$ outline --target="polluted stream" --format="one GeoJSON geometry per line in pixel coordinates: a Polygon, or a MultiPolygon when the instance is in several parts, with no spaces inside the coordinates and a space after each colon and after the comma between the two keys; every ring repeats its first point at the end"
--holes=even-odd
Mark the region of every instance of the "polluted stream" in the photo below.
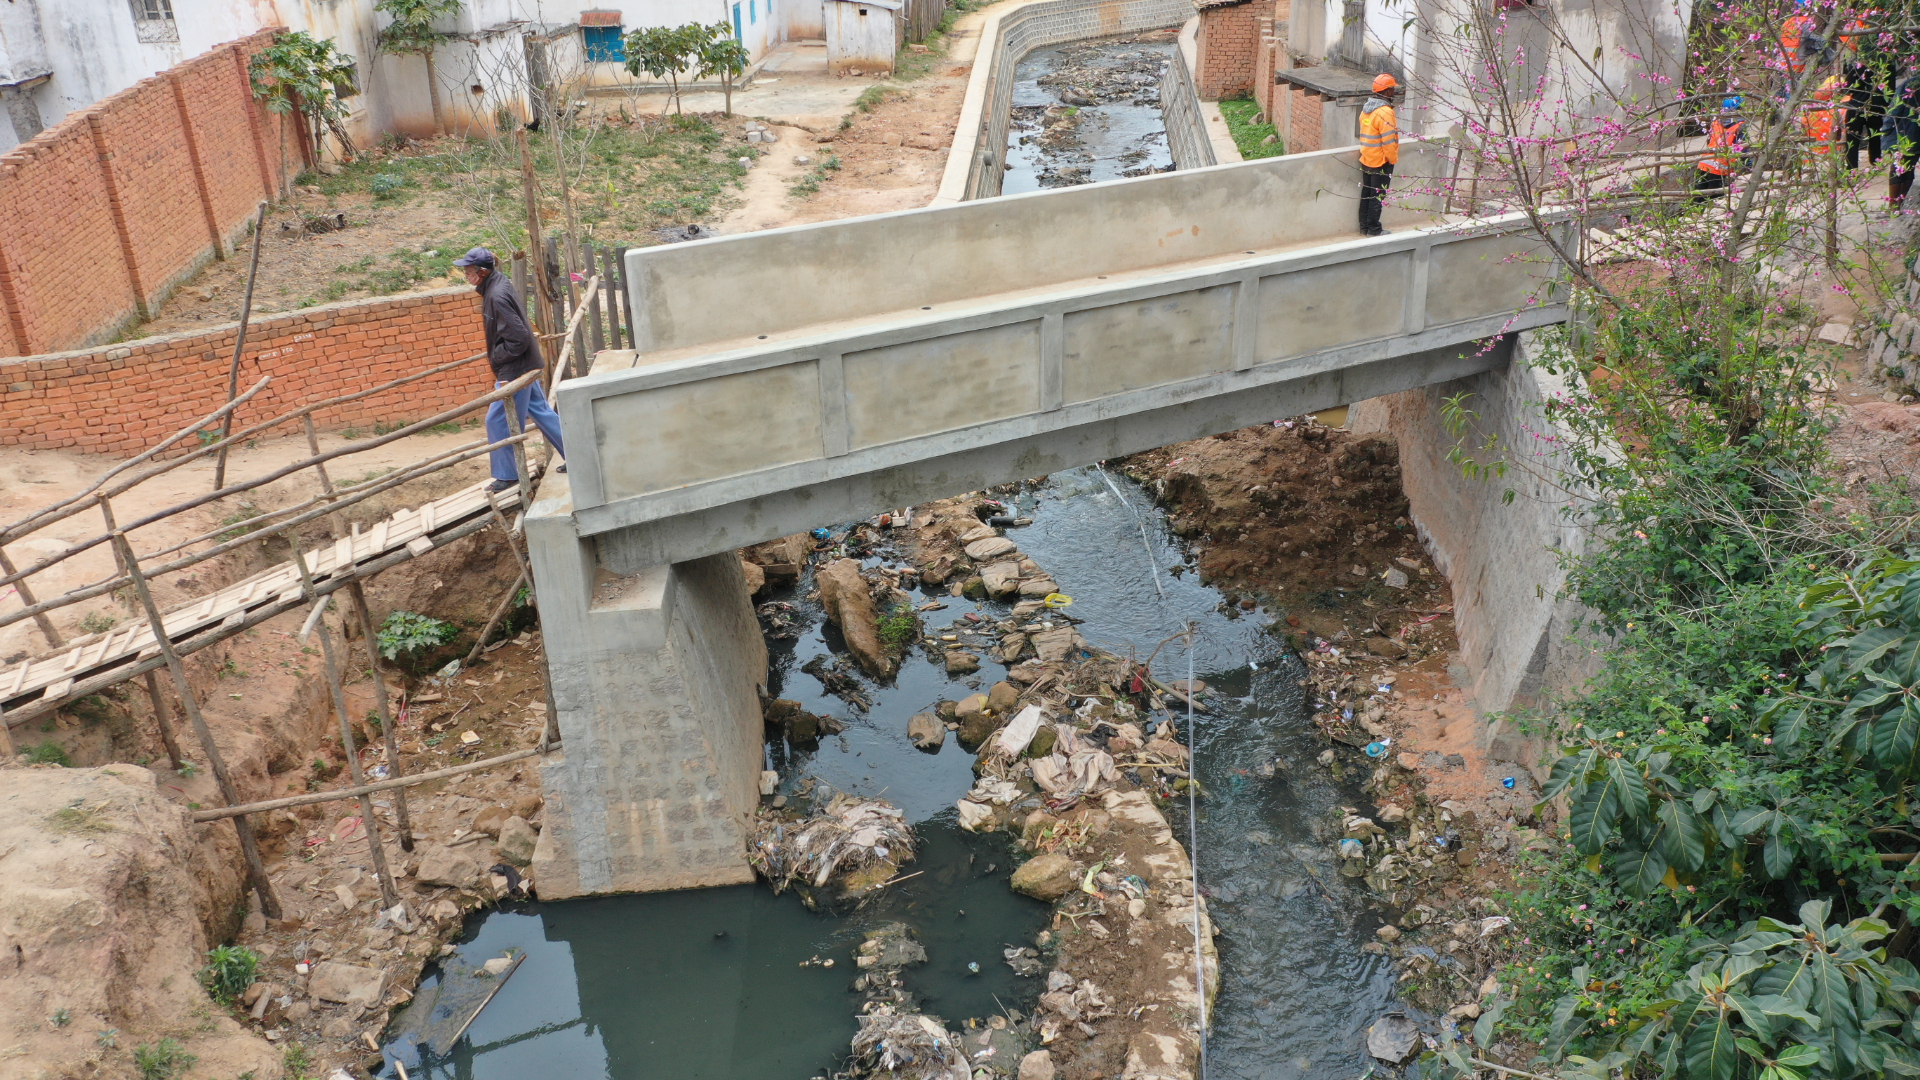
{"type": "MultiPolygon", "coordinates": [[[[929,962],[901,973],[923,1010],[953,1025],[1031,1006],[1043,980],[1016,975],[1001,954],[1046,927],[1052,907],[1014,893],[1007,883],[1016,858],[1009,833],[977,835],[959,829],[954,805],[973,783],[973,758],[950,739],[932,755],[913,748],[905,735],[907,717],[990,686],[1006,669],[989,657],[976,674],[955,678],[914,650],[891,686],[862,681],[872,707],[861,713],[800,668],[842,650],[838,634],[808,595],[812,571],[761,599],[792,604],[791,625],[771,639],[770,693],[846,725],[804,750],[769,741],[767,768],[778,770],[788,799],[819,787],[886,800],[905,812],[917,835],[917,853],[899,881],[840,914],[813,911],[793,891],[777,896],[765,884],[517,905],[479,914],[420,985],[420,996],[499,957],[525,957],[449,1053],[418,1058],[404,1048],[410,1077],[514,1080],[532,1073],[569,1077],[803,1080],[843,1069],[862,996],[854,991],[854,950],[868,930],[905,922],[924,945],[929,962]]],[[[1302,664],[1267,632],[1264,613],[1238,611],[1190,570],[1188,556],[1137,484],[1094,468],[1063,472],[1016,498],[1030,525],[1006,531],[1075,600],[1071,612],[1089,643],[1120,655],[1154,656],[1153,672],[1164,681],[1188,678],[1188,649],[1168,637],[1193,624],[1192,673],[1211,688],[1210,710],[1195,717],[1196,774],[1204,792],[1196,823],[1198,876],[1218,930],[1221,982],[1207,1047],[1207,1077],[1346,1079],[1366,1071],[1365,1028],[1393,1005],[1394,976],[1388,958],[1362,951],[1381,919],[1337,866],[1338,808],[1362,804],[1362,792],[1315,764],[1326,744],[1311,724],[1302,664]]],[[[937,635],[970,613],[1004,619],[1010,605],[950,597],[942,587],[915,599],[949,605],[922,615],[925,632],[937,635]]],[[[869,565],[907,567],[906,554],[880,546],[862,560],[869,565]]],[[[1165,807],[1183,844],[1190,826],[1184,798],[1165,807]]]]}
{"type": "Polygon", "coordinates": [[[1174,53],[1177,30],[1163,30],[1112,38],[1078,41],[1034,50],[1016,66],[1002,193],[1007,194],[1137,176],[1173,169],[1160,103],[1160,84],[1174,53]]]}

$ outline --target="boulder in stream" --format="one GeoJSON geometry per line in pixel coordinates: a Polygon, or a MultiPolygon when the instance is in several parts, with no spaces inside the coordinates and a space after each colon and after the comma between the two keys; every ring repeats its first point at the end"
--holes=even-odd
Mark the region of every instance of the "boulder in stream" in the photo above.
{"type": "Polygon", "coordinates": [[[946,733],[945,723],[936,715],[931,713],[921,713],[910,718],[908,725],[908,736],[915,748],[930,752],[936,752],[943,746],[946,733]]]}
{"type": "Polygon", "coordinates": [[[1059,853],[1047,853],[1039,855],[1023,864],[1012,875],[1011,886],[1014,890],[1041,900],[1051,902],[1060,898],[1078,884],[1077,869],[1071,859],[1059,853]]]}
{"type": "Polygon", "coordinates": [[[880,642],[878,631],[878,618],[867,584],[861,575],[859,562],[849,557],[826,564],[817,571],[815,579],[826,615],[839,629],[852,656],[862,669],[875,678],[888,678],[893,672],[893,660],[880,642]]]}

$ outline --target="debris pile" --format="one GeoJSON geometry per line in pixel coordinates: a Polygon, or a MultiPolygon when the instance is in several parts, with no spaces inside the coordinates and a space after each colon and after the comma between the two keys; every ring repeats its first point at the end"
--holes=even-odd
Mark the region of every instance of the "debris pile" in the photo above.
{"type": "Polygon", "coordinates": [[[763,810],[756,820],[750,842],[749,862],[777,893],[796,883],[822,889],[836,877],[858,880],[863,885],[877,884],[886,878],[874,876],[875,869],[884,869],[887,875],[913,856],[914,837],[902,811],[880,800],[863,799],[841,792],[811,815],[798,820],[763,810]]]}
{"type": "Polygon", "coordinates": [[[972,1074],[958,1037],[949,1031],[935,1018],[881,1004],[859,1018],[860,1030],[852,1040],[851,1076],[886,1076],[894,1080],[966,1080],[972,1074]]]}

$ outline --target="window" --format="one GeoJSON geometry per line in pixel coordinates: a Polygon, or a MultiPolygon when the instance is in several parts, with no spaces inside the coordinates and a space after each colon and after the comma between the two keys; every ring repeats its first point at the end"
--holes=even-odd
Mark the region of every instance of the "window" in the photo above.
{"type": "Polygon", "coordinates": [[[178,42],[179,36],[170,0],[130,0],[136,31],[137,40],[143,43],[178,42]]]}
{"type": "Polygon", "coordinates": [[[625,62],[623,34],[619,26],[588,26],[582,28],[587,59],[592,62],[625,62]]]}
{"type": "Polygon", "coordinates": [[[749,25],[757,25],[757,0],[749,0],[749,25]]]}

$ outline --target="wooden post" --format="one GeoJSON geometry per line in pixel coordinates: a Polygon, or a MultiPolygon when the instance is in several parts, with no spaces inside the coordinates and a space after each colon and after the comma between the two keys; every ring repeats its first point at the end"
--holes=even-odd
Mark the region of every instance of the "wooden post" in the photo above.
{"type": "MultiPolygon", "coordinates": [[[[239,370],[247,334],[260,254],[264,221],[268,206],[263,200],[259,205],[255,221],[250,265],[240,322],[236,334],[236,342],[230,365],[226,401],[231,402],[237,397],[239,370]]],[[[213,485],[215,491],[223,487],[227,460],[228,448],[223,446],[220,450],[216,462],[213,485]]],[[[225,440],[231,433],[233,413],[229,411],[222,419],[220,439],[225,440]]]]}
{"type": "MultiPolygon", "coordinates": [[[[529,252],[533,263],[530,283],[532,292],[540,294],[536,314],[536,332],[542,334],[551,332],[551,314],[548,310],[545,265],[544,260],[546,248],[541,231],[533,156],[526,136],[525,125],[516,128],[515,137],[520,156],[523,194],[529,252]]],[[[523,300],[529,295],[523,292],[523,300]]]]}
{"type": "MultiPolygon", "coordinates": [[[[47,639],[51,648],[57,649],[65,645],[65,640],[54,627],[51,621],[44,613],[33,615],[35,623],[47,639]]],[[[23,577],[14,583],[14,587],[24,607],[33,607],[38,603],[23,577]]],[[[19,573],[5,552],[4,547],[0,547],[0,571],[10,578],[19,573]]]]}
{"type": "MultiPolygon", "coordinates": [[[[182,700],[184,710],[213,772],[222,795],[229,805],[240,805],[241,801],[222,757],[205,722],[179,656],[167,633],[163,619],[125,533],[116,529],[111,538],[125,565],[182,700]]],[[[251,882],[265,918],[280,919],[281,908],[266,872],[251,825],[243,815],[232,818],[251,882]]]]}
{"type": "MultiPolygon", "coordinates": [[[[586,374],[589,370],[591,357],[606,347],[603,327],[604,307],[601,300],[604,285],[603,281],[594,286],[592,295],[584,300],[592,307],[587,317],[589,330],[588,337],[590,348],[587,359],[579,369],[580,374],[586,374]]],[[[596,266],[596,249],[590,242],[584,245],[583,255],[584,265],[583,274],[588,281],[594,281],[599,272],[596,266]]]]}
{"type": "MultiPolygon", "coordinates": [[[[158,730],[171,767],[176,773],[182,769],[183,756],[173,731],[168,708],[160,688],[156,672],[151,670],[145,674],[145,682],[158,730]]],[[[111,534],[118,529],[109,498],[103,495],[97,499],[107,532],[111,534]]],[[[128,568],[117,547],[113,551],[118,574],[124,576],[128,574],[128,568]]]]}
{"type": "Polygon", "coordinates": [[[159,732],[172,769],[178,773],[182,767],[182,754],[171,723],[170,713],[158,681],[157,671],[150,670],[144,675],[145,683],[159,732]]]}
{"type": "MultiPolygon", "coordinates": [[[[572,320],[573,312],[578,311],[582,301],[580,285],[573,280],[573,274],[576,268],[572,258],[568,257],[563,271],[564,289],[568,321],[573,323],[573,331],[566,340],[560,343],[561,349],[572,348],[573,359],[570,369],[583,375],[587,371],[586,341],[585,330],[578,321],[572,320]]],[[[571,252],[571,237],[567,248],[571,252]]]]}
{"type": "Polygon", "coordinates": [[[10,728],[5,718],[5,711],[4,706],[0,706],[0,762],[10,759],[17,752],[10,733],[10,728]]]}
{"type": "MultiPolygon", "coordinates": [[[[396,778],[404,775],[398,747],[396,727],[390,705],[377,643],[377,633],[361,581],[356,576],[346,587],[360,623],[374,680],[376,705],[381,721],[384,746],[390,776],[396,778]]],[[[403,851],[412,852],[413,842],[408,802],[404,790],[396,790],[396,821],[403,851]]],[[[330,533],[336,541],[352,535],[350,528],[343,523],[339,513],[329,515],[330,533]]],[[[330,504],[335,498],[335,491],[323,462],[315,465],[325,497],[330,504]]],[[[308,443],[313,456],[319,456],[317,437],[311,413],[304,418],[308,443]]]]}
{"type": "MultiPolygon", "coordinates": [[[[357,788],[366,785],[352,732],[352,725],[341,679],[339,664],[332,642],[332,631],[325,621],[324,610],[331,597],[320,598],[315,590],[307,562],[295,534],[288,535],[305,594],[316,602],[316,609],[312,618],[322,646],[323,661],[340,731],[343,751],[347,759],[353,785],[357,788]]],[[[400,899],[386,862],[384,847],[370,794],[362,793],[359,797],[361,815],[382,897],[382,906],[390,908],[399,903],[400,899]]]]}
{"type": "Polygon", "coordinates": [[[616,349],[625,348],[620,312],[620,277],[625,247],[615,247],[602,252],[603,289],[606,294],[606,303],[609,347],[616,349]]]}

